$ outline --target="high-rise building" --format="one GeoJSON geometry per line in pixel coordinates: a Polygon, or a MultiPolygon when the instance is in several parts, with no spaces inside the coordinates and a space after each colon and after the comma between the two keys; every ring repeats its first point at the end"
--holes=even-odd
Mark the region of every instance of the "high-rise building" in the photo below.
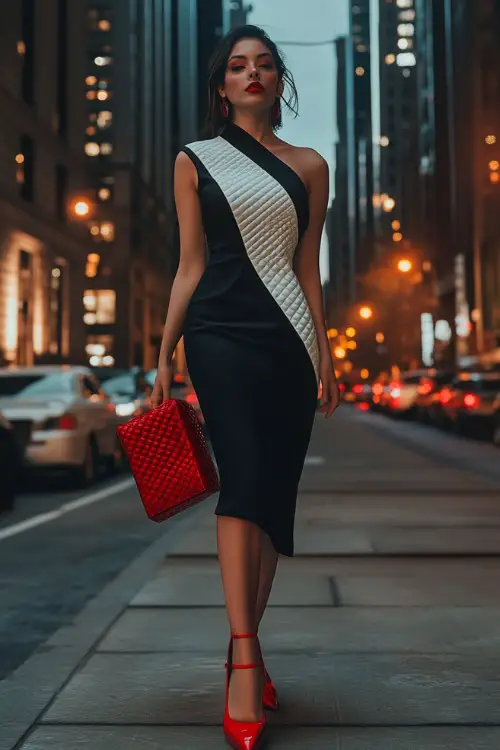
{"type": "Polygon", "coordinates": [[[86,75],[88,118],[85,152],[94,177],[97,212],[90,230],[96,242],[96,261],[88,266],[88,281],[84,298],[87,329],[87,351],[93,362],[104,356],[111,356],[119,364],[153,367],[157,360],[172,279],[175,274],[179,252],[173,191],[173,165],[180,146],[199,137],[206,104],[206,67],[212,50],[223,32],[223,0],[136,0],[125,4],[120,0],[88,0],[88,54],[86,75]]]}
{"type": "Polygon", "coordinates": [[[85,152],[89,169],[93,175],[95,210],[89,229],[96,246],[86,268],[87,281],[84,297],[84,319],[87,327],[86,350],[91,363],[96,364],[110,356],[120,366],[137,365],[151,367],[156,361],[161,338],[172,273],[172,228],[174,221],[171,180],[173,159],[180,143],[197,133],[196,96],[187,84],[196,79],[196,56],[192,49],[190,30],[196,24],[195,1],[157,0],[124,3],[119,0],[87,0],[87,63],[85,73],[87,116],[85,152]],[[179,65],[181,48],[184,52],[183,65],[179,65]]]}
{"type": "Polygon", "coordinates": [[[356,300],[356,220],[357,214],[354,121],[354,84],[352,68],[352,56],[349,52],[351,43],[349,38],[341,37],[335,40],[337,64],[336,102],[338,139],[335,145],[335,195],[327,217],[327,228],[329,243],[329,256],[330,278],[327,288],[328,314],[331,324],[339,323],[348,309],[356,300]]]}
{"type": "Polygon", "coordinates": [[[83,152],[86,113],[81,84],[85,73],[85,34],[86,0],[59,0],[49,3],[40,3],[35,0],[17,0],[2,5],[0,56],[0,100],[2,108],[0,166],[0,361],[31,365],[37,362],[81,361],[84,344],[84,326],[82,315],[85,259],[91,247],[87,232],[70,221],[69,202],[71,197],[86,191],[87,183],[83,152]]]}
{"type": "Polygon", "coordinates": [[[347,48],[347,55],[352,58],[346,65],[346,74],[352,79],[353,93],[354,158],[355,170],[354,180],[355,198],[355,227],[356,271],[357,277],[365,273],[373,259],[374,245],[373,182],[372,98],[371,91],[371,51],[370,0],[350,0],[350,43],[347,48]]]}
{"type": "MultiPolygon", "coordinates": [[[[500,232],[500,63],[496,50],[500,17],[499,4],[485,0],[469,3],[463,0],[416,0],[419,90],[419,150],[422,245],[431,258],[435,274],[437,297],[438,338],[446,340],[451,337],[447,350],[450,361],[500,347],[500,256],[498,240],[500,232]]],[[[444,342],[438,339],[439,349],[444,342]]]]}
{"type": "Polygon", "coordinates": [[[379,253],[397,249],[398,243],[403,242],[408,235],[413,236],[418,227],[417,217],[418,185],[417,111],[418,111],[415,32],[417,15],[413,0],[379,0],[378,39],[380,82],[380,133],[378,137],[377,183],[379,192],[375,196],[378,244],[379,253]]]}
{"type": "Polygon", "coordinates": [[[224,28],[226,32],[235,27],[248,23],[248,15],[253,9],[252,4],[244,0],[224,0],[224,15],[225,17],[224,28]]]}

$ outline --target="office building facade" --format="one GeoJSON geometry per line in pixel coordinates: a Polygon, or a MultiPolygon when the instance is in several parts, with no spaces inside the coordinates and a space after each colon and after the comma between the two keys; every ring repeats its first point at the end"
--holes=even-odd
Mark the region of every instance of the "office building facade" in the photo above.
{"type": "Polygon", "coordinates": [[[71,221],[69,204],[72,197],[87,189],[88,184],[83,155],[85,121],[86,115],[81,83],[85,74],[85,38],[81,31],[85,24],[86,0],[62,0],[42,4],[32,0],[14,0],[2,7],[0,66],[1,70],[0,99],[2,110],[0,165],[0,360],[4,364],[29,365],[46,362],[82,361],[85,332],[81,314],[85,260],[91,246],[87,232],[71,221]]]}

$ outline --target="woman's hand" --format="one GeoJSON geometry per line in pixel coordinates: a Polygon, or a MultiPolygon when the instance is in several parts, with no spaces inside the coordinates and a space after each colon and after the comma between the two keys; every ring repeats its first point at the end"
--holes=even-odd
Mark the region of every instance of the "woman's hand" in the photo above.
{"type": "Polygon", "coordinates": [[[329,419],[340,404],[340,394],[335,375],[334,367],[331,356],[329,355],[320,357],[320,376],[322,388],[322,396],[321,405],[318,411],[325,413],[325,418],[329,419]]]}
{"type": "Polygon", "coordinates": [[[158,365],[157,374],[151,396],[151,404],[153,408],[160,406],[162,402],[168,400],[170,397],[171,382],[172,374],[172,369],[171,365],[166,364],[158,365]]]}

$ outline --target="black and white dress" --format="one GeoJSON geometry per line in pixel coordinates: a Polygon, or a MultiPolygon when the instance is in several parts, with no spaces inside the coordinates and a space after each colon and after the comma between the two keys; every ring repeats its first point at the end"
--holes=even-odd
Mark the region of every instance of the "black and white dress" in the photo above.
{"type": "Polygon", "coordinates": [[[208,264],[189,303],[183,331],[187,366],[202,409],[222,482],[215,513],[251,521],[268,533],[278,553],[292,557],[294,550],[294,522],[298,487],[311,434],[317,402],[319,379],[317,338],[309,306],[292,266],[299,241],[308,226],[308,191],[298,174],[245,130],[229,123],[218,137],[188,144],[182,150],[189,156],[197,169],[200,204],[209,251],[208,264]]]}

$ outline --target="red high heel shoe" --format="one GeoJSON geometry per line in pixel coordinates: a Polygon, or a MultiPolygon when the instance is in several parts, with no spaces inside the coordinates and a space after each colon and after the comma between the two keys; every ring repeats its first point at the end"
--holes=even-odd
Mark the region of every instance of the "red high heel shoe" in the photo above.
{"type": "Polygon", "coordinates": [[[262,719],[256,722],[244,721],[236,721],[231,718],[229,714],[228,704],[229,698],[229,684],[231,673],[233,669],[249,669],[253,668],[264,667],[263,661],[255,663],[239,665],[234,665],[232,662],[233,639],[240,638],[257,638],[257,633],[253,634],[238,634],[232,635],[229,645],[227,662],[226,663],[226,698],[223,725],[223,730],[227,743],[235,750],[259,750],[262,746],[263,735],[266,724],[266,719],[264,714],[262,719]]]}
{"type": "MultiPolygon", "coordinates": [[[[271,678],[264,664],[264,676],[263,699],[263,705],[265,709],[276,711],[279,707],[279,701],[276,687],[271,678]]],[[[259,642],[259,650],[262,661],[264,662],[261,648],[259,642]]]]}
{"type": "Polygon", "coordinates": [[[263,702],[264,708],[274,711],[278,710],[279,706],[279,702],[278,695],[276,687],[264,665],[264,679],[263,698],[263,702]]]}

